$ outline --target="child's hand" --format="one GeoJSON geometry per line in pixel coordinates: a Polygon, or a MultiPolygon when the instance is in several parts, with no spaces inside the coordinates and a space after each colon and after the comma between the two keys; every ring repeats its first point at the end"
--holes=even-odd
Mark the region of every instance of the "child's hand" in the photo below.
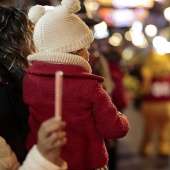
{"type": "Polygon", "coordinates": [[[39,130],[38,134],[38,138],[37,147],[40,152],[45,158],[59,166],[63,163],[62,158],[61,160],[60,155],[61,147],[66,144],[67,139],[66,138],[66,134],[63,130],[63,129],[66,125],[66,123],[60,120],[56,120],[55,118],[52,118],[48,120],[44,122],[43,122],[39,130]]]}

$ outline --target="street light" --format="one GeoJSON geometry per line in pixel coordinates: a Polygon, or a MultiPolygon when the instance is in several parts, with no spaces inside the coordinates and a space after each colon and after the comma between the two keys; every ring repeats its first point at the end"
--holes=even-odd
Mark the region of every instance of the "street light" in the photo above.
{"type": "MultiPolygon", "coordinates": [[[[169,29],[170,27],[170,7],[169,7],[165,9],[164,12],[164,16],[166,20],[167,20],[169,24],[169,29]]],[[[170,34],[168,40],[169,42],[170,40],[170,34]]]]}
{"type": "Polygon", "coordinates": [[[165,9],[164,12],[164,16],[167,21],[170,22],[170,7],[169,7],[165,9]]]}

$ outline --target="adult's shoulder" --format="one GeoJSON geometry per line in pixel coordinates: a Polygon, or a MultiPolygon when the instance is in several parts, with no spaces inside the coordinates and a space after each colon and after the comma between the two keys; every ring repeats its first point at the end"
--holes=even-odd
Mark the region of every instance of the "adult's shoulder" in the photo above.
{"type": "Polygon", "coordinates": [[[14,109],[12,104],[10,95],[8,94],[10,94],[9,90],[10,92],[9,88],[10,84],[6,81],[5,81],[4,77],[0,74],[0,109],[1,107],[0,111],[1,109],[0,115],[2,119],[2,115],[4,118],[5,114],[7,116],[11,113],[9,112],[13,112],[13,108],[14,109]]]}
{"type": "MultiPolygon", "coordinates": [[[[5,102],[6,104],[6,102],[9,103],[10,99],[8,91],[8,87],[7,89],[5,84],[4,83],[3,81],[2,83],[2,79],[0,75],[0,105],[5,102]]],[[[6,81],[5,83],[7,83],[6,81]]]]}

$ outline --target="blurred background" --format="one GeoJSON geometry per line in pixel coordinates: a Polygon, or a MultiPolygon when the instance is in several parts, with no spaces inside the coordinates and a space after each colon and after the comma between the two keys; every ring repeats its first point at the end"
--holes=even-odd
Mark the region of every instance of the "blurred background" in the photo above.
{"type": "MultiPolygon", "coordinates": [[[[127,136],[122,139],[116,140],[106,140],[106,143],[110,158],[109,164],[110,170],[170,170],[170,81],[170,0],[81,0],[82,9],[77,14],[90,28],[94,32],[95,40],[90,49],[90,63],[93,73],[105,77],[105,81],[103,86],[111,98],[118,109],[129,118],[131,128],[127,136]]],[[[56,6],[60,4],[60,0],[0,0],[0,4],[13,5],[18,5],[28,9],[35,4],[46,5],[47,11],[52,6],[56,6]]]]}

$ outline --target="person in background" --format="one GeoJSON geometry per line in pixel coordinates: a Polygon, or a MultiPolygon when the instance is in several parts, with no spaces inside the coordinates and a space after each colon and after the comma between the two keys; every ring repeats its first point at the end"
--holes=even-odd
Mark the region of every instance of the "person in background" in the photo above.
{"type": "MultiPolygon", "coordinates": [[[[117,52],[112,49],[114,47],[110,46],[110,52],[107,54],[105,56],[108,62],[110,73],[115,86],[114,89],[111,94],[111,98],[118,110],[122,112],[127,106],[127,101],[125,88],[123,83],[124,75],[123,70],[122,72],[120,64],[121,56],[118,52],[117,52]]],[[[110,160],[109,162],[110,168],[116,170],[117,168],[117,160],[118,152],[117,154],[118,144],[118,140],[107,141],[107,145],[109,150],[110,160]]]]}
{"type": "MultiPolygon", "coordinates": [[[[22,98],[22,79],[25,73],[24,69],[29,66],[26,56],[35,52],[34,47],[32,40],[32,34],[29,23],[30,24],[25,11],[15,7],[0,6],[0,137],[0,170],[15,168],[22,164],[25,159],[27,152],[25,148],[25,138],[27,134],[28,130],[28,116],[29,114],[27,106],[23,103],[22,98]],[[17,162],[12,165],[10,158],[17,162]]],[[[25,168],[26,166],[30,167],[29,163],[31,159],[36,162],[33,164],[39,164],[39,166],[43,166],[45,160],[42,156],[46,157],[46,162],[50,161],[52,162],[53,157],[53,153],[48,147],[49,145],[48,140],[55,138],[55,134],[55,132],[51,139],[50,136],[42,136],[49,133],[50,133],[50,128],[48,133],[45,123],[39,133],[39,138],[38,149],[36,146],[32,148],[25,163],[23,165],[25,168]],[[38,159],[33,160],[35,153],[44,162],[38,161],[37,163],[38,159]],[[45,141],[46,141],[48,145],[42,146],[45,141]]],[[[52,148],[54,148],[58,154],[59,152],[55,146],[56,141],[52,147],[52,148]]],[[[56,147],[59,147],[64,144],[65,140],[56,147]]],[[[60,122],[58,126],[64,123],[60,122]]],[[[54,141],[58,139],[57,136],[54,141]]],[[[61,132],[57,132],[58,135],[61,132]]],[[[51,166],[55,168],[55,165],[51,166]]]]}
{"type": "Polygon", "coordinates": [[[68,164],[68,169],[75,169],[88,170],[102,168],[107,170],[108,156],[104,141],[104,138],[113,139],[124,137],[127,133],[129,129],[129,123],[126,117],[119,112],[104,89],[101,84],[104,79],[91,73],[91,68],[88,62],[89,58],[88,48],[94,39],[92,32],[84,22],[75,14],[80,8],[80,4],[79,0],[62,0],[60,5],[53,8],[55,9],[45,10],[44,6],[36,5],[30,9],[28,15],[31,21],[35,23],[34,32],[34,42],[38,52],[28,56],[28,60],[33,63],[26,71],[23,81],[23,98],[25,103],[28,104],[30,113],[29,122],[30,131],[26,141],[26,146],[28,150],[35,144],[37,143],[37,133],[39,127],[43,121],[53,116],[54,110],[55,72],[59,70],[63,72],[63,106],[62,115],[63,119],[67,124],[66,130],[68,142],[62,149],[61,156],[68,164]]]}
{"type": "Polygon", "coordinates": [[[109,49],[111,49],[105,54],[105,56],[108,62],[109,68],[111,75],[111,77],[115,85],[115,87],[111,95],[112,100],[113,102],[116,106],[121,112],[127,107],[127,102],[126,93],[123,81],[124,77],[124,73],[121,68],[120,64],[121,56],[119,52],[113,49],[114,48],[110,45],[109,44],[109,49]]]}
{"type": "MultiPolygon", "coordinates": [[[[114,84],[114,87],[111,94],[110,95],[113,103],[114,103],[118,110],[122,112],[126,107],[127,105],[126,93],[125,88],[123,82],[124,74],[120,66],[121,55],[116,51],[115,51],[114,47],[109,44],[107,39],[102,40],[104,41],[99,42],[99,48],[101,51],[101,52],[107,61],[111,78],[114,84]]],[[[106,145],[108,150],[109,156],[109,169],[111,169],[116,170],[117,168],[118,150],[117,152],[118,146],[118,140],[105,140],[106,145]]]]}
{"type": "Polygon", "coordinates": [[[169,54],[159,54],[153,51],[151,51],[146,59],[146,60],[141,69],[141,73],[142,77],[140,92],[141,100],[141,109],[143,116],[144,123],[143,130],[143,136],[139,150],[140,155],[148,157],[154,154],[159,158],[169,161],[170,153],[170,124],[170,58],[169,54]]]}
{"type": "Polygon", "coordinates": [[[108,62],[105,57],[101,54],[101,52],[99,51],[97,42],[94,41],[91,46],[89,50],[90,54],[89,59],[89,63],[92,69],[92,73],[96,75],[104,77],[105,81],[102,84],[103,88],[106,90],[107,94],[111,97],[111,95],[114,89],[114,83],[112,79],[109,67],[108,62]]]}

